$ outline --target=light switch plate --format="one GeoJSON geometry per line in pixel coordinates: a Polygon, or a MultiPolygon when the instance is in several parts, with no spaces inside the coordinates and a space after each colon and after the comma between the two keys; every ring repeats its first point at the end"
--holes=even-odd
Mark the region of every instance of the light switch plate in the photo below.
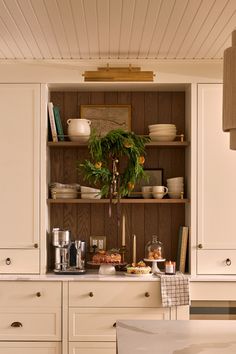
{"type": "Polygon", "coordinates": [[[98,251],[99,250],[106,250],[106,236],[90,236],[90,252],[94,252],[93,246],[95,245],[97,246],[96,250],[98,251]]]}

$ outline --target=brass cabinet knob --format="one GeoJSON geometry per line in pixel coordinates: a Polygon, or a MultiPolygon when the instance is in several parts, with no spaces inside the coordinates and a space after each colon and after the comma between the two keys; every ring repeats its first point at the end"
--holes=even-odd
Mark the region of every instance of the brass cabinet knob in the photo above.
{"type": "Polygon", "coordinates": [[[39,292],[37,292],[36,295],[37,297],[41,297],[41,293],[39,292]]]}
{"type": "Polygon", "coordinates": [[[35,243],[34,246],[34,248],[38,248],[38,243],[35,243]]]}
{"type": "Polygon", "coordinates": [[[94,296],[93,292],[89,292],[89,297],[93,297],[94,296]]]}
{"type": "Polygon", "coordinates": [[[226,260],[227,261],[225,261],[227,266],[230,266],[232,262],[231,261],[228,257],[226,260]]]}
{"type": "Polygon", "coordinates": [[[198,244],[198,248],[201,249],[203,248],[203,245],[202,244],[198,244]]]}
{"type": "Polygon", "coordinates": [[[149,292],[145,292],[145,297],[150,297],[150,293],[149,292]]]}
{"type": "Polygon", "coordinates": [[[114,329],[116,326],[116,321],[113,325],[114,329]]]}
{"type": "Polygon", "coordinates": [[[7,257],[5,261],[6,265],[10,265],[11,264],[11,260],[8,256],[8,259],[7,257]]]}
{"type": "Polygon", "coordinates": [[[11,327],[16,328],[24,327],[22,326],[24,325],[20,322],[16,321],[16,322],[11,323],[11,327]]]}

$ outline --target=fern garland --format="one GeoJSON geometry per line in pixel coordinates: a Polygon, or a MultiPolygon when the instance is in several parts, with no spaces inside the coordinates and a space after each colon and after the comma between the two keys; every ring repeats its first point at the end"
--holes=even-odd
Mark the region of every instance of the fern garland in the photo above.
{"type": "Polygon", "coordinates": [[[97,136],[95,131],[92,132],[89,141],[89,149],[92,160],[85,160],[84,163],[79,165],[79,169],[82,170],[84,177],[88,182],[100,187],[102,196],[106,198],[110,194],[113,175],[111,167],[111,161],[115,159],[121,160],[122,156],[127,158],[128,164],[122,174],[119,174],[119,186],[118,197],[128,196],[134,187],[141,179],[145,177],[145,173],[143,169],[145,150],[145,143],[151,140],[147,137],[139,136],[132,132],[128,132],[121,129],[111,130],[105,137],[97,136]]]}

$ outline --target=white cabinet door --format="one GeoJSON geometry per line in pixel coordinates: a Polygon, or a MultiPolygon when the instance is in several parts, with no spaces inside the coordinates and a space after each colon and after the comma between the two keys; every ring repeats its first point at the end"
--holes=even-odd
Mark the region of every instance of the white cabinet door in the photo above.
{"type": "Polygon", "coordinates": [[[0,354],[61,354],[61,345],[58,341],[58,343],[48,342],[43,343],[37,342],[1,342],[0,345],[0,354]]]}
{"type": "MultiPolygon", "coordinates": [[[[37,249],[39,241],[39,206],[40,138],[40,85],[36,84],[0,84],[0,114],[1,128],[0,151],[0,161],[1,171],[0,175],[1,197],[0,213],[1,223],[0,248],[29,249],[37,249]]],[[[35,261],[38,262],[38,257],[35,257],[35,261]]]]}
{"type": "MultiPolygon", "coordinates": [[[[198,87],[198,244],[202,244],[202,249],[198,249],[198,262],[197,266],[199,274],[203,274],[212,273],[212,268],[209,263],[211,259],[210,258],[204,268],[202,253],[207,258],[207,250],[229,250],[236,249],[236,239],[235,235],[236,225],[235,211],[236,187],[236,152],[229,149],[229,135],[222,131],[222,84],[200,84],[198,87]]],[[[211,251],[208,256],[213,259],[218,257],[219,269],[215,273],[228,274],[228,269],[236,260],[232,259],[226,265],[227,253],[220,258],[218,254],[214,257],[211,251]],[[227,272],[223,268],[227,267],[227,272]],[[222,267],[220,266],[221,261],[222,267]]]]}
{"type": "Polygon", "coordinates": [[[114,342],[72,342],[70,343],[69,344],[69,354],[115,354],[116,352],[116,343],[114,342]]]}

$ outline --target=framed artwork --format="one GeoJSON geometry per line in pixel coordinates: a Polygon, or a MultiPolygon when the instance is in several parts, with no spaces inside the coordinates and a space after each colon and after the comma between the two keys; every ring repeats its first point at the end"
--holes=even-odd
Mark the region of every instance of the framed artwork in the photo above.
{"type": "Polygon", "coordinates": [[[107,134],[111,130],[120,128],[124,130],[131,131],[131,105],[80,105],[80,114],[81,118],[89,119],[91,122],[91,128],[94,128],[99,136],[103,136],[107,134]]]}

